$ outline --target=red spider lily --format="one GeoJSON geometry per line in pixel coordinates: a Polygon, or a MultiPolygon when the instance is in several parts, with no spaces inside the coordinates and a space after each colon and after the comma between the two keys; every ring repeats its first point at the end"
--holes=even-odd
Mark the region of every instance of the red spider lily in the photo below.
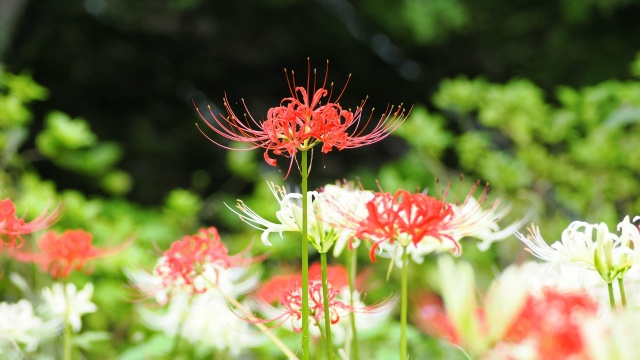
{"type": "Polygon", "coordinates": [[[413,194],[404,190],[398,190],[395,195],[388,193],[376,193],[373,199],[366,203],[367,216],[358,222],[355,237],[372,239],[374,243],[370,252],[371,261],[375,262],[375,252],[382,242],[388,241],[392,245],[394,241],[399,241],[402,246],[407,246],[412,243],[416,245],[426,237],[430,237],[442,242],[447,241],[453,243],[453,252],[460,253],[460,246],[451,233],[455,225],[454,218],[454,213],[451,205],[422,193],[413,194]]]}
{"type": "Polygon", "coordinates": [[[54,231],[50,231],[38,240],[38,246],[41,252],[33,253],[23,252],[15,250],[11,253],[18,261],[37,263],[43,271],[49,272],[52,277],[57,278],[64,278],[68,276],[72,270],[81,270],[84,266],[86,261],[111,254],[120,249],[100,249],[92,245],[92,234],[81,230],[66,230],[62,235],[54,231]]]}
{"type": "Polygon", "coordinates": [[[578,293],[565,293],[550,289],[545,289],[539,298],[530,294],[522,311],[506,334],[505,341],[518,343],[528,339],[535,342],[538,358],[542,359],[559,360],[579,357],[584,351],[581,330],[581,324],[587,317],[596,317],[598,310],[598,305],[588,294],[578,293]]]}
{"type": "Polygon", "coordinates": [[[205,292],[210,286],[197,281],[203,273],[213,272],[212,276],[207,276],[207,281],[217,282],[217,272],[221,269],[226,269],[246,265],[257,260],[257,258],[246,258],[243,253],[232,256],[228,255],[228,250],[222,241],[215,227],[201,228],[196,235],[185,236],[180,240],[173,242],[170,248],[163,255],[155,269],[155,273],[162,278],[163,287],[181,286],[197,293],[205,292]]]}
{"type": "Polygon", "coordinates": [[[21,235],[29,234],[43,229],[51,225],[58,217],[60,208],[56,207],[51,213],[44,212],[30,222],[27,222],[23,219],[16,217],[15,213],[16,211],[15,206],[9,198],[0,201],[0,252],[4,246],[11,248],[19,248],[23,245],[23,241],[21,235]]]}
{"type": "MultiPolygon", "coordinates": [[[[283,290],[295,282],[300,282],[301,278],[301,274],[288,274],[275,276],[268,282],[262,285],[258,291],[257,296],[268,303],[274,303],[279,301],[283,290]]],[[[348,276],[347,271],[343,266],[333,265],[327,267],[327,278],[330,279],[334,286],[339,289],[348,286],[348,276]]],[[[321,267],[319,263],[314,263],[309,268],[309,281],[321,281],[321,267]]]]}
{"type": "MultiPolygon", "coordinates": [[[[257,295],[259,301],[269,303],[279,302],[281,309],[276,310],[280,313],[275,318],[257,321],[266,322],[280,321],[278,325],[283,324],[286,320],[291,319],[293,329],[297,332],[301,332],[301,327],[297,325],[302,316],[302,297],[301,274],[276,276],[266,283],[258,290],[257,295]]],[[[363,309],[357,309],[349,305],[349,299],[340,299],[340,288],[348,285],[347,272],[343,267],[335,266],[329,266],[327,271],[330,275],[327,283],[330,318],[331,324],[339,323],[341,317],[345,316],[354,311],[363,311],[363,309]]],[[[309,315],[315,321],[315,325],[319,324],[325,316],[320,266],[316,263],[311,266],[309,270],[309,315]]]]}
{"type": "Polygon", "coordinates": [[[417,252],[411,256],[421,256],[436,250],[442,251],[447,250],[458,256],[461,252],[459,241],[462,237],[479,234],[481,238],[486,231],[491,235],[496,222],[501,215],[494,213],[495,207],[499,205],[499,201],[494,202],[486,211],[482,208],[489,190],[489,185],[485,186],[477,201],[473,196],[480,183],[476,182],[462,203],[453,203],[445,201],[449,187],[445,190],[441,200],[423,193],[411,193],[405,190],[400,190],[393,194],[384,192],[374,193],[374,197],[364,205],[366,211],[358,215],[351,212],[343,214],[354,233],[354,238],[369,239],[374,243],[370,252],[371,261],[375,262],[375,252],[383,243],[387,242],[392,245],[397,240],[401,246],[406,247],[413,244],[413,248],[408,249],[410,253],[417,252]]]}
{"type": "MultiPolygon", "coordinates": [[[[213,131],[222,137],[250,145],[246,150],[265,148],[264,158],[269,165],[276,166],[276,160],[271,155],[282,155],[291,159],[289,167],[290,172],[297,151],[307,151],[322,142],[322,153],[329,153],[334,147],[340,150],[365,146],[382,140],[397,128],[406,118],[407,114],[402,106],[388,108],[377,122],[372,121],[372,114],[366,120],[362,120],[362,112],[366,99],[357,107],[355,112],[343,109],[338,102],[344,90],[335,100],[331,99],[333,84],[327,89],[328,63],[322,87],[316,89],[315,69],[312,90],[310,84],[311,70],[309,64],[306,88],[301,86],[296,86],[294,72],[287,79],[291,96],[283,99],[279,106],[272,108],[268,111],[266,120],[258,121],[250,113],[243,101],[248,118],[241,120],[234,112],[226,96],[223,100],[228,116],[217,116],[208,108],[214,122],[208,122],[197,107],[198,114],[213,131]],[[372,123],[376,123],[368,134],[364,132],[372,123]]],[[[236,149],[221,144],[203,133],[210,141],[227,149],[236,149]]]]}

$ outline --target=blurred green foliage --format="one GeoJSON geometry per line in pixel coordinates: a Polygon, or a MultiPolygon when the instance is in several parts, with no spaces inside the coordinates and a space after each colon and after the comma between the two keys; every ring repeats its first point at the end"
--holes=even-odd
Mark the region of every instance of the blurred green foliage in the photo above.
{"type": "Polygon", "coordinates": [[[503,84],[491,83],[482,77],[472,78],[460,77],[443,80],[432,99],[437,111],[429,113],[423,106],[415,109],[411,118],[397,133],[412,146],[404,159],[385,166],[382,174],[403,174],[400,181],[391,181],[396,186],[414,186],[427,183],[435,176],[452,178],[457,172],[489,182],[494,194],[506,198],[515,205],[512,213],[533,215],[532,220],[541,225],[550,240],[559,239],[560,231],[571,221],[579,219],[589,222],[605,222],[612,226],[625,216],[640,213],[640,191],[636,185],[640,174],[640,156],[637,150],[640,143],[640,82],[611,80],[580,89],[560,86],[553,99],[539,87],[525,79],[515,79],[503,84]],[[443,163],[443,153],[450,163],[443,163]]]}

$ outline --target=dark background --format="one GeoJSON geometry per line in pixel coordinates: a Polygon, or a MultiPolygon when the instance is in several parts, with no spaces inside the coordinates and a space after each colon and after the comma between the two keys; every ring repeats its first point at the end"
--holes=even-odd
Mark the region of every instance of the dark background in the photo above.
{"type": "MultiPolygon", "coordinates": [[[[226,151],[208,142],[193,125],[200,121],[191,104],[221,106],[225,91],[241,114],[240,98],[245,100],[256,119],[289,95],[283,68],[295,69],[299,83],[305,80],[308,57],[322,75],[329,58],[329,78],[340,89],[351,72],[352,76],[341,105],[354,108],[368,94],[367,107],[382,110],[389,104],[430,104],[430,97],[442,79],[459,75],[482,76],[497,82],[525,76],[544,88],[551,100],[557,85],[586,86],[611,78],[624,79],[629,75],[628,66],[640,48],[640,1],[624,0],[559,1],[389,0],[270,0],[266,1],[136,0],[97,0],[75,1],[32,0],[1,0],[1,60],[9,72],[28,71],[51,92],[47,100],[35,105],[34,132],[42,127],[42,117],[53,108],[88,120],[101,139],[121,142],[126,154],[120,166],[132,175],[136,184],[127,197],[143,204],[156,204],[173,187],[192,187],[193,172],[203,169],[212,179],[199,192],[215,192],[223,182],[234,181],[225,166],[226,151]]],[[[330,162],[319,156],[315,162],[327,166],[313,175],[333,180],[350,167],[354,160],[371,162],[373,168],[385,159],[401,156],[406,147],[397,138],[368,148],[342,154],[332,151],[330,162]]],[[[88,193],[100,193],[93,184],[44,162],[36,164],[44,177],[55,179],[59,186],[79,188],[88,193]]],[[[286,172],[287,160],[278,162],[286,172]]]]}

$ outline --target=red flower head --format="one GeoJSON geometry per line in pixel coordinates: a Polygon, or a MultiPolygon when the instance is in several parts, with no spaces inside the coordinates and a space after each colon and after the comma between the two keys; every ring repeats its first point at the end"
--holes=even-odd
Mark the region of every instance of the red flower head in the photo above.
{"type": "MultiPolygon", "coordinates": [[[[311,69],[309,64],[306,88],[296,85],[293,70],[291,74],[291,79],[287,76],[291,96],[282,100],[280,106],[272,108],[268,111],[266,120],[258,121],[252,117],[243,101],[248,117],[243,120],[237,117],[225,96],[224,103],[228,116],[216,116],[210,108],[208,109],[215,123],[209,123],[196,107],[198,114],[216,134],[228,139],[250,145],[248,149],[265,148],[264,160],[273,167],[277,161],[270,155],[282,155],[291,159],[289,171],[298,151],[307,151],[322,142],[322,153],[329,153],[334,147],[340,150],[369,145],[384,139],[404,121],[407,115],[401,104],[395,111],[392,106],[384,113],[369,133],[363,134],[372,122],[372,115],[364,121],[361,117],[366,98],[354,112],[343,109],[338,102],[344,90],[335,100],[331,99],[333,84],[327,89],[328,62],[327,71],[321,87],[317,89],[314,69],[313,89],[310,88],[311,69]]],[[[218,143],[205,134],[208,139],[218,145],[227,149],[235,149],[218,143]]]]}
{"type": "Polygon", "coordinates": [[[357,231],[355,235],[358,238],[370,238],[374,243],[370,252],[370,259],[375,263],[375,252],[381,243],[398,241],[401,245],[405,247],[412,243],[417,246],[422,240],[428,237],[435,239],[442,243],[446,241],[453,245],[453,251],[458,253],[461,247],[451,234],[454,223],[454,215],[451,205],[422,193],[413,194],[404,190],[398,190],[395,195],[388,193],[376,193],[373,199],[366,204],[367,214],[366,218],[360,219],[357,224],[357,231]]]}
{"type": "Polygon", "coordinates": [[[35,253],[22,252],[13,250],[12,254],[17,260],[25,262],[34,262],[38,264],[43,271],[48,271],[53,278],[63,278],[68,276],[72,270],[79,270],[83,268],[86,261],[113,253],[118,250],[112,249],[105,250],[95,247],[91,244],[92,240],[92,235],[82,230],[67,230],[62,234],[52,231],[48,232],[38,240],[38,246],[41,252],[35,253]]]}
{"type": "Polygon", "coordinates": [[[155,273],[162,278],[162,287],[183,287],[193,293],[204,293],[212,284],[217,285],[219,270],[227,269],[232,267],[243,266],[256,260],[255,258],[246,258],[241,254],[230,256],[215,227],[200,229],[197,234],[184,237],[180,240],[173,242],[169,250],[164,253],[155,269],[155,273]]]}
{"type": "Polygon", "coordinates": [[[28,223],[23,219],[16,217],[15,212],[16,210],[13,202],[9,199],[0,200],[0,252],[4,246],[11,248],[18,248],[22,246],[23,242],[21,235],[29,234],[43,229],[51,225],[57,219],[59,212],[59,206],[47,215],[46,211],[41,214],[35,219],[28,223]]]}

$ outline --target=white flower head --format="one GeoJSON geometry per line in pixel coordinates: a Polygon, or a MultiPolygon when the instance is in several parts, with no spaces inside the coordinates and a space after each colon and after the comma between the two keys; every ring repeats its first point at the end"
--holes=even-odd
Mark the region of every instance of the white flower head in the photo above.
{"type": "Polygon", "coordinates": [[[33,305],[27,299],[23,299],[15,303],[0,302],[0,351],[0,355],[6,351],[11,352],[20,353],[19,348],[21,347],[27,352],[34,352],[43,338],[50,337],[56,334],[60,329],[60,322],[55,320],[47,321],[36,315],[33,305]]]}
{"type": "Polygon", "coordinates": [[[609,231],[606,223],[592,224],[580,221],[572,222],[562,233],[561,241],[557,241],[549,246],[542,237],[538,228],[533,226],[529,230],[529,234],[525,236],[519,232],[515,235],[527,246],[529,251],[538,258],[550,262],[556,262],[570,264],[597,271],[606,282],[610,283],[615,279],[621,279],[631,267],[638,254],[636,243],[640,244],[640,233],[636,226],[631,224],[628,215],[616,228],[621,232],[619,236],[609,231]]]}
{"type": "Polygon", "coordinates": [[[504,218],[512,208],[504,204],[499,200],[494,201],[487,209],[483,209],[481,204],[476,198],[469,196],[463,204],[453,206],[454,216],[462,217],[468,219],[463,223],[468,224],[466,228],[460,230],[461,234],[478,239],[482,241],[476,244],[481,251],[487,251],[491,246],[495,242],[503,240],[513,235],[517,230],[521,228],[528,219],[528,215],[516,221],[501,229],[499,224],[499,220],[504,218]]]}
{"type": "Polygon", "coordinates": [[[638,344],[640,341],[640,332],[637,331],[637,325],[640,320],[640,313],[636,311],[627,312],[611,313],[604,316],[588,319],[583,325],[581,329],[587,353],[589,359],[598,360],[607,360],[611,359],[624,360],[633,360],[638,358],[638,344]]]}
{"type": "MultiPolygon", "coordinates": [[[[348,219],[344,215],[358,210],[368,199],[372,193],[366,191],[352,190],[336,185],[327,185],[320,191],[307,191],[307,229],[309,236],[309,241],[320,253],[327,253],[336,241],[339,253],[344,247],[348,240],[353,237],[353,232],[346,231],[348,219]]],[[[236,206],[238,210],[231,209],[245,222],[255,228],[262,231],[261,240],[267,247],[272,245],[269,239],[270,233],[278,233],[282,236],[282,232],[301,232],[302,226],[302,194],[294,192],[288,193],[284,188],[273,183],[268,184],[280,207],[275,214],[278,222],[272,222],[265,219],[250,208],[240,199],[236,206]]]]}
{"type": "Polygon", "coordinates": [[[239,210],[238,212],[227,205],[229,209],[239,216],[242,221],[263,232],[261,236],[262,242],[268,246],[273,246],[269,239],[270,233],[279,233],[282,237],[282,233],[286,231],[301,231],[296,221],[293,207],[294,205],[291,201],[292,198],[301,198],[301,195],[296,193],[288,194],[285,189],[268,181],[268,186],[279,204],[280,208],[276,213],[276,217],[280,223],[276,223],[266,220],[250,208],[241,200],[237,200],[236,206],[239,210]]]}
{"type": "Polygon", "coordinates": [[[42,289],[42,295],[44,302],[45,311],[54,317],[59,318],[69,324],[74,332],[80,332],[82,325],[81,318],[83,315],[97,311],[97,306],[91,300],[93,293],[93,283],[87,283],[83,289],[78,291],[75,285],[67,282],[66,286],[60,283],[55,283],[50,287],[42,289]]]}
{"type": "Polygon", "coordinates": [[[320,201],[323,205],[322,221],[339,230],[339,235],[334,246],[333,255],[336,257],[340,256],[346,245],[351,242],[350,247],[354,248],[358,247],[360,243],[359,239],[355,238],[354,224],[354,220],[365,218],[367,216],[366,203],[373,199],[374,195],[373,191],[358,189],[349,184],[336,184],[325,185],[319,195],[320,201]]]}

